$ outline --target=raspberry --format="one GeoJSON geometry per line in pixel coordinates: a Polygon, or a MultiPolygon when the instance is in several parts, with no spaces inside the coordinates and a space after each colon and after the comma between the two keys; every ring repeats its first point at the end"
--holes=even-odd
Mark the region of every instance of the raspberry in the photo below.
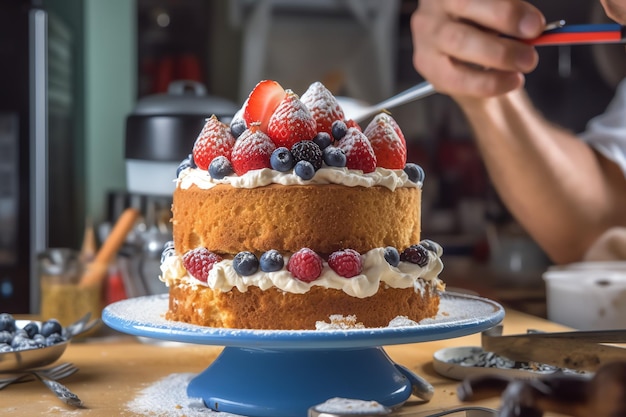
{"type": "Polygon", "coordinates": [[[329,256],[328,263],[331,269],[341,276],[347,278],[351,278],[361,273],[362,269],[362,259],[360,254],[356,251],[352,249],[346,249],[344,250],[336,251],[329,256]]]}
{"type": "Polygon", "coordinates": [[[417,244],[419,245],[413,245],[403,251],[401,255],[401,260],[407,262],[411,263],[416,264],[421,267],[425,267],[428,263],[429,259],[429,252],[424,246],[417,244]]]}
{"type": "Polygon", "coordinates": [[[291,256],[287,265],[287,269],[295,278],[305,282],[311,282],[316,280],[321,274],[323,267],[323,262],[320,256],[309,248],[302,248],[291,256]]]}
{"type": "Polygon", "coordinates": [[[201,248],[196,248],[187,252],[183,256],[183,265],[189,274],[200,281],[205,282],[207,281],[208,275],[214,264],[222,260],[220,256],[203,247],[201,248]]]}

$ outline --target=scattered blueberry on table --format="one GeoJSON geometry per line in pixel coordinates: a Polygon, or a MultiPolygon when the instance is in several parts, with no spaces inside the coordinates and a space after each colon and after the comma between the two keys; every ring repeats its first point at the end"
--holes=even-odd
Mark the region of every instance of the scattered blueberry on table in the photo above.
{"type": "Polygon", "coordinates": [[[15,318],[10,313],[0,313],[0,353],[11,352],[47,347],[59,343],[66,341],[67,337],[61,324],[55,319],[50,319],[40,324],[37,322],[32,321],[28,323],[22,328],[18,328],[15,318]]]}

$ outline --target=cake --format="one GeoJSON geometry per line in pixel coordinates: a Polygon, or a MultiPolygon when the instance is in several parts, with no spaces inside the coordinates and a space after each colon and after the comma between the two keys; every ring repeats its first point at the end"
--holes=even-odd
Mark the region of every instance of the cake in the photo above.
{"type": "Polygon", "coordinates": [[[196,139],[191,154],[179,165],[172,205],[173,240],[163,250],[160,279],[170,288],[166,319],[211,327],[255,329],[317,329],[335,325],[341,327],[385,327],[398,318],[414,323],[437,315],[443,283],[440,279],[442,249],[436,242],[421,238],[421,193],[425,175],[420,165],[406,162],[406,141],[400,128],[389,113],[380,113],[363,129],[356,122],[346,119],[339,102],[323,84],[315,81],[301,96],[271,80],[260,81],[228,126],[211,115],[196,139]]]}

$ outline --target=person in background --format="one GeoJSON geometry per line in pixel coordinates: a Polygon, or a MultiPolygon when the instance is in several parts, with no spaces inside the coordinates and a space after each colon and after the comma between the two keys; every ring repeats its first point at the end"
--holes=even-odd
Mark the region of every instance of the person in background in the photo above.
{"type": "MultiPolygon", "coordinates": [[[[547,121],[532,104],[524,90],[524,75],[536,68],[539,56],[533,47],[520,40],[538,37],[546,26],[545,18],[537,8],[523,0],[420,0],[411,20],[414,49],[413,61],[415,69],[440,93],[449,95],[461,108],[474,132],[475,139],[493,184],[507,208],[554,262],[560,264],[584,260],[589,252],[598,252],[596,245],[626,248],[626,79],[619,85],[614,99],[605,112],[592,120],[583,134],[577,135],[547,121]]],[[[601,0],[607,14],[613,20],[626,25],[626,0],[601,0]]],[[[618,250],[617,257],[626,255],[626,250],[618,250]]]]}

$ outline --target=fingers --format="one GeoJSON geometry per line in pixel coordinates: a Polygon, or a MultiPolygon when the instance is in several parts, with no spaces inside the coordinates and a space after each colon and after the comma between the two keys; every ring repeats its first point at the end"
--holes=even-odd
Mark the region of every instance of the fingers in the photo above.
{"type": "Polygon", "coordinates": [[[534,48],[513,38],[532,38],[540,34],[545,24],[545,20],[539,11],[527,2],[518,0],[422,0],[411,20],[414,48],[413,65],[439,92],[456,96],[488,97],[502,94],[523,86],[525,73],[532,71],[538,63],[538,56],[534,48]]]}

